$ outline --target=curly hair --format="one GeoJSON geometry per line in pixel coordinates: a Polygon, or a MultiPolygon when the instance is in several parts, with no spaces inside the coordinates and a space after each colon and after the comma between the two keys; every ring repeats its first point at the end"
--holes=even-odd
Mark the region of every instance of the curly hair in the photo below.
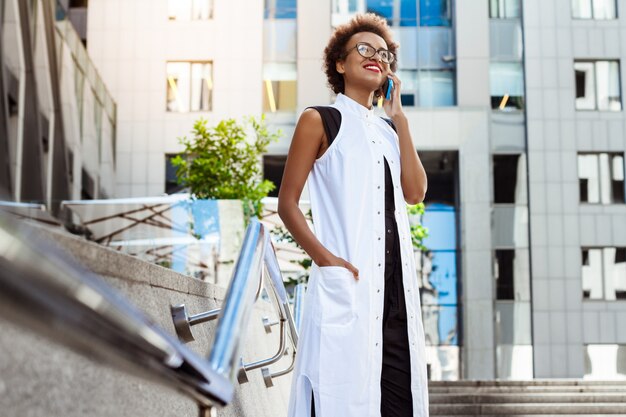
{"type": "MultiPolygon", "coordinates": [[[[335,94],[343,93],[345,89],[345,84],[343,76],[336,69],[336,62],[345,58],[345,53],[346,46],[351,37],[356,34],[362,32],[371,32],[383,38],[386,43],[389,50],[397,56],[396,52],[399,45],[393,42],[391,31],[385,19],[373,13],[367,13],[363,14],[358,14],[348,23],[338,26],[332,35],[324,51],[324,63],[323,67],[327,77],[328,84],[335,94]]],[[[392,71],[395,72],[397,68],[397,58],[390,66],[392,71]]]]}

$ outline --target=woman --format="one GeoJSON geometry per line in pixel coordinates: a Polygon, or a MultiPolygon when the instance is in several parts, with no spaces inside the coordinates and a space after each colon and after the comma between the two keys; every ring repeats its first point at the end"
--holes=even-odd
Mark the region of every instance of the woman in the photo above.
{"type": "Polygon", "coordinates": [[[427,184],[426,174],[414,147],[400,100],[401,82],[395,74],[397,49],[385,20],[372,14],[362,14],[335,30],[325,50],[325,69],[330,86],[338,96],[333,106],[305,109],[298,121],[289,151],[279,196],[279,214],[288,230],[313,260],[304,309],[289,408],[289,417],[315,416],[320,417],[412,417],[429,415],[423,327],[421,321],[419,293],[405,202],[415,204],[424,200],[427,184]],[[298,207],[298,202],[307,177],[315,232],[311,231],[298,207]],[[391,97],[382,104],[389,121],[374,115],[372,101],[387,92],[381,90],[388,77],[394,82],[391,97]]]}

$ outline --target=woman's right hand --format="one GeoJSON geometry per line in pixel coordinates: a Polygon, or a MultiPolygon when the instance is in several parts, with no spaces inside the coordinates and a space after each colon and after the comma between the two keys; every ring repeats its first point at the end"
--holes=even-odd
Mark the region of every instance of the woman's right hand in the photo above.
{"type": "Polygon", "coordinates": [[[342,258],[332,255],[328,257],[320,260],[316,264],[321,267],[330,266],[336,266],[343,267],[347,269],[353,273],[355,279],[358,280],[359,278],[358,274],[359,270],[350,263],[342,258]]]}

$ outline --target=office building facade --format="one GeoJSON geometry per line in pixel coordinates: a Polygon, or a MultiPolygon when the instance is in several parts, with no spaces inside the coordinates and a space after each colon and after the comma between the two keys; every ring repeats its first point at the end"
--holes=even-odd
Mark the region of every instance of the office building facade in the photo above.
{"type": "Polygon", "coordinates": [[[91,0],[87,11],[87,47],[117,103],[117,197],[156,195],[176,188],[168,158],[182,150],[176,138],[188,135],[196,118],[203,117],[214,123],[224,118],[266,114],[271,127],[283,129],[284,135],[264,159],[266,176],[279,184],[286,155],[298,115],[308,106],[333,102],[322,69],[322,52],[334,27],[359,12],[372,11],[386,18],[400,44],[398,73],[403,81],[402,101],[411,126],[413,140],[428,173],[429,185],[423,222],[431,232],[425,243],[429,251],[418,256],[422,279],[423,316],[426,329],[431,379],[577,377],[620,378],[626,374],[626,332],[620,324],[626,319],[626,207],[624,199],[624,163],[626,119],[623,112],[626,47],[626,0],[556,0],[548,3],[537,0],[325,0],[319,1],[269,0],[265,2],[197,0],[156,2],[91,0]]]}
{"type": "Polygon", "coordinates": [[[72,10],[68,1],[23,1],[7,0],[0,5],[0,165],[0,184],[6,199],[21,202],[36,202],[44,205],[55,215],[62,199],[105,198],[115,195],[115,148],[116,116],[115,103],[103,83],[69,17],[72,10]]]}

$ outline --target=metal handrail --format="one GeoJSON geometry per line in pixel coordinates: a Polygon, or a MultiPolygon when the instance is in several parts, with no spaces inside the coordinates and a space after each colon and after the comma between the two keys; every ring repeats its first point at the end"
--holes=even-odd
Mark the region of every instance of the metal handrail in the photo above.
{"type": "MultiPolygon", "coordinates": [[[[262,367],[263,376],[268,387],[272,385],[272,378],[287,374],[293,369],[298,340],[298,329],[294,320],[273,245],[268,230],[255,217],[250,221],[222,308],[188,317],[183,310],[188,327],[218,317],[217,328],[208,360],[203,359],[149,320],[145,315],[106,284],[102,279],[78,264],[66,254],[38,239],[29,238],[29,232],[10,214],[0,211],[0,314],[40,332],[59,343],[102,362],[172,387],[194,399],[200,407],[200,416],[213,415],[213,407],[227,405],[234,396],[233,383],[238,374],[262,367]],[[255,303],[260,297],[263,285],[277,310],[280,328],[280,341],[276,355],[248,364],[243,364],[241,354],[243,337],[255,303]],[[292,342],[292,364],[286,369],[272,374],[267,367],[279,361],[287,352],[287,334],[292,342]]],[[[301,305],[297,289],[294,315],[299,318],[301,305]]]]}
{"type": "Polygon", "coordinates": [[[292,316],[287,295],[278,263],[268,230],[258,219],[252,218],[247,228],[240,254],[234,269],[233,276],[227,291],[224,304],[220,313],[212,349],[209,358],[212,367],[234,381],[241,371],[251,370],[274,363],[281,359],[284,355],[286,347],[284,326],[288,326],[288,333],[291,339],[294,352],[297,346],[298,336],[297,329],[292,316]],[[281,326],[280,343],[277,353],[270,358],[241,366],[240,356],[243,345],[241,337],[244,333],[254,304],[260,295],[259,286],[255,284],[263,282],[268,293],[275,302],[281,326]],[[263,280],[263,265],[267,268],[269,280],[263,280]]]}
{"type": "Polygon", "coordinates": [[[171,387],[193,398],[203,410],[216,406],[222,406],[232,401],[234,390],[233,384],[205,360],[153,323],[135,307],[107,285],[102,279],[79,265],[66,254],[35,237],[9,214],[0,211],[0,314],[15,322],[31,328],[61,344],[104,363],[171,387]]]}
{"type": "MultiPolygon", "coordinates": [[[[247,228],[241,251],[237,260],[222,308],[199,314],[189,316],[184,305],[172,306],[172,315],[177,333],[183,341],[193,340],[190,326],[213,319],[219,311],[217,328],[209,358],[212,367],[226,377],[244,383],[248,381],[246,372],[276,363],[285,356],[287,350],[286,335],[290,337],[292,349],[292,362],[289,368],[273,374],[266,368],[262,369],[268,387],[271,386],[271,378],[287,374],[293,369],[298,340],[298,330],[289,305],[289,301],[276,255],[268,230],[257,218],[252,218],[247,228]],[[263,323],[267,331],[271,331],[271,325],[280,324],[279,346],[276,353],[268,358],[245,364],[240,356],[243,345],[242,339],[252,312],[252,308],[260,295],[263,284],[279,316],[277,322],[269,322],[269,318],[264,318],[263,323]]],[[[300,302],[294,305],[295,315],[300,316],[300,302]]]]}

